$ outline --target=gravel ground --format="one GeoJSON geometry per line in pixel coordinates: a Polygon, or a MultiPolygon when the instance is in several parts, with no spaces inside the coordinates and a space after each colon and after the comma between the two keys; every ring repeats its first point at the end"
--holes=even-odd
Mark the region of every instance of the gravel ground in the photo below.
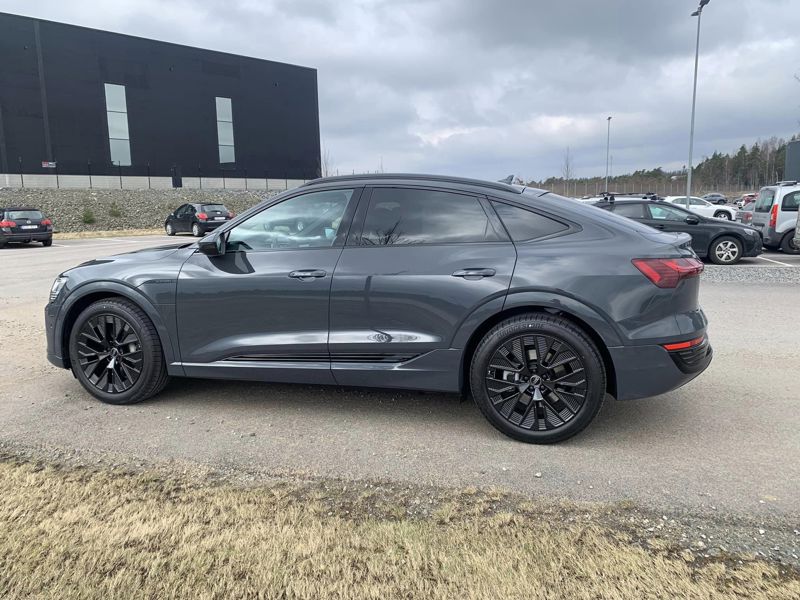
{"type": "Polygon", "coordinates": [[[771,284],[786,285],[800,285],[800,268],[796,267],[769,266],[757,265],[721,266],[707,264],[702,277],[704,282],[713,283],[771,284]]]}

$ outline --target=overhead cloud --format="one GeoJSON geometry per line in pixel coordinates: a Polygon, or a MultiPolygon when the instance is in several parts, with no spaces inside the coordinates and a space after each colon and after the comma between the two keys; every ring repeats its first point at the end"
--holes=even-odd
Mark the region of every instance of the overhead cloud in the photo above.
{"type": "MultiPolygon", "coordinates": [[[[131,0],[71,2],[6,0],[4,11],[318,68],[322,140],[339,172],[387,170],[432,172],[498,178],[512,172],[537,180],[559,173],[564,150],[569,145],[577,177],[605,172],[606,117],[612,115],[612,149],[615,173],[653,167],[676,168],[686,164],[696,21],[688,15],[698,6],[696,0],[565,0],[561,2],[462,0],[225,0],[131,0]]],[[[800,131],[800,85],[793,76],[800,71],[800,15],[795,0],[712,0],[703,13],[695,156],[730,150],[761,137],[787,136],[800,131]]]]}

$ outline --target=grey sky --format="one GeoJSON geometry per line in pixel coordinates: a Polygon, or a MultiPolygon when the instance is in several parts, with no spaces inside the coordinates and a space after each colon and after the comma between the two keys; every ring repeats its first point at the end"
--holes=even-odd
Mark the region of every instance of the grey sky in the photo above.
{"type": "MultiPolygon", "coordinates": [[[[72,2],[65,0],[5,0],[4,11],[318,68],[322,139],[341,172],[378,170],[382,157],[385,170],[436,172],[498,179],[512,172],[536,179],[559,174],[565,147],[570,146],[577,176],[604,174],[606,117],[612,114],[612,149],[615,173],[651,167],[677,168],[686,163],[696,20],[690,17],[697,0],[438,0],[265,0],[129,0],[72,2]]],[[[774,135],[786,137],[800,130],[800,84],[794,78],[800,69],[800,0],[713,0],[704,12],[698,97],[696,156],[735,149],[738,145],[774,135]]]]}

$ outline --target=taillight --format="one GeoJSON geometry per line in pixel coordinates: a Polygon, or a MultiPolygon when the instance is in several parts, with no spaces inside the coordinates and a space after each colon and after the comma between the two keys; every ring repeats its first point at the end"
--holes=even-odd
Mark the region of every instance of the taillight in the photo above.
{"type": "Polygon", "coordinates": [[[207,220],[208,217],[206,213],[202,213],[202,212],[196,215],[199,220],[203,221],[207,220]]]}
{"type": "Polygon", "coordinates": [[[51,220],[49,219],[43,219],[40,224],[44,226],[51,226],[52,224],[51,220]]]}
{"type": "Polygon", "coordinates": [[[705,336],[702,336],[688,341],[668,344],[664,344],[662,347],[669,351],[676,351],[685,350],[702,344],[705,340],[705,336]]]}
{"type": "Polygon", "coordinates": [[[778,204],[773,204],[770,214],[769,227],[771,228],[775,228],[777,224],[777,220],[779,207],[778,204]]]}
{"type": "Polygon", "coordinates": [[[4,221],[0,221],[0,228],[9,228],[16,227],[16,223],[14,221],[2,220],[4,221]]]}
{"type": "Polygon", "coordinates": [[[659,288],[674,288],[684,279],[698,276],[704,269],[703,263],[699,260],[694,258],[646,258],[642,259],[633,259],[632,262],[637,269],[659,288]]]}

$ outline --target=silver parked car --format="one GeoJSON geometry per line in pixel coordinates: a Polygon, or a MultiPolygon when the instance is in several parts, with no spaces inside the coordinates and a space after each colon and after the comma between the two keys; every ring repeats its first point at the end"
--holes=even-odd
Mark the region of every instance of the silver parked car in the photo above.
{"type": "Polygon", "coordinates": [[[797,228],[798,214],[798,206],[800,206],[800,186],[797,181],[787,181],[771,186],[763,187],[759,193],[754,210],[752,225],[762,233],[765,247],[773,249],[779,248],[786,253],[796,254],[800,253],[800,248],[795,242],[795,232],[797,228]]]}

